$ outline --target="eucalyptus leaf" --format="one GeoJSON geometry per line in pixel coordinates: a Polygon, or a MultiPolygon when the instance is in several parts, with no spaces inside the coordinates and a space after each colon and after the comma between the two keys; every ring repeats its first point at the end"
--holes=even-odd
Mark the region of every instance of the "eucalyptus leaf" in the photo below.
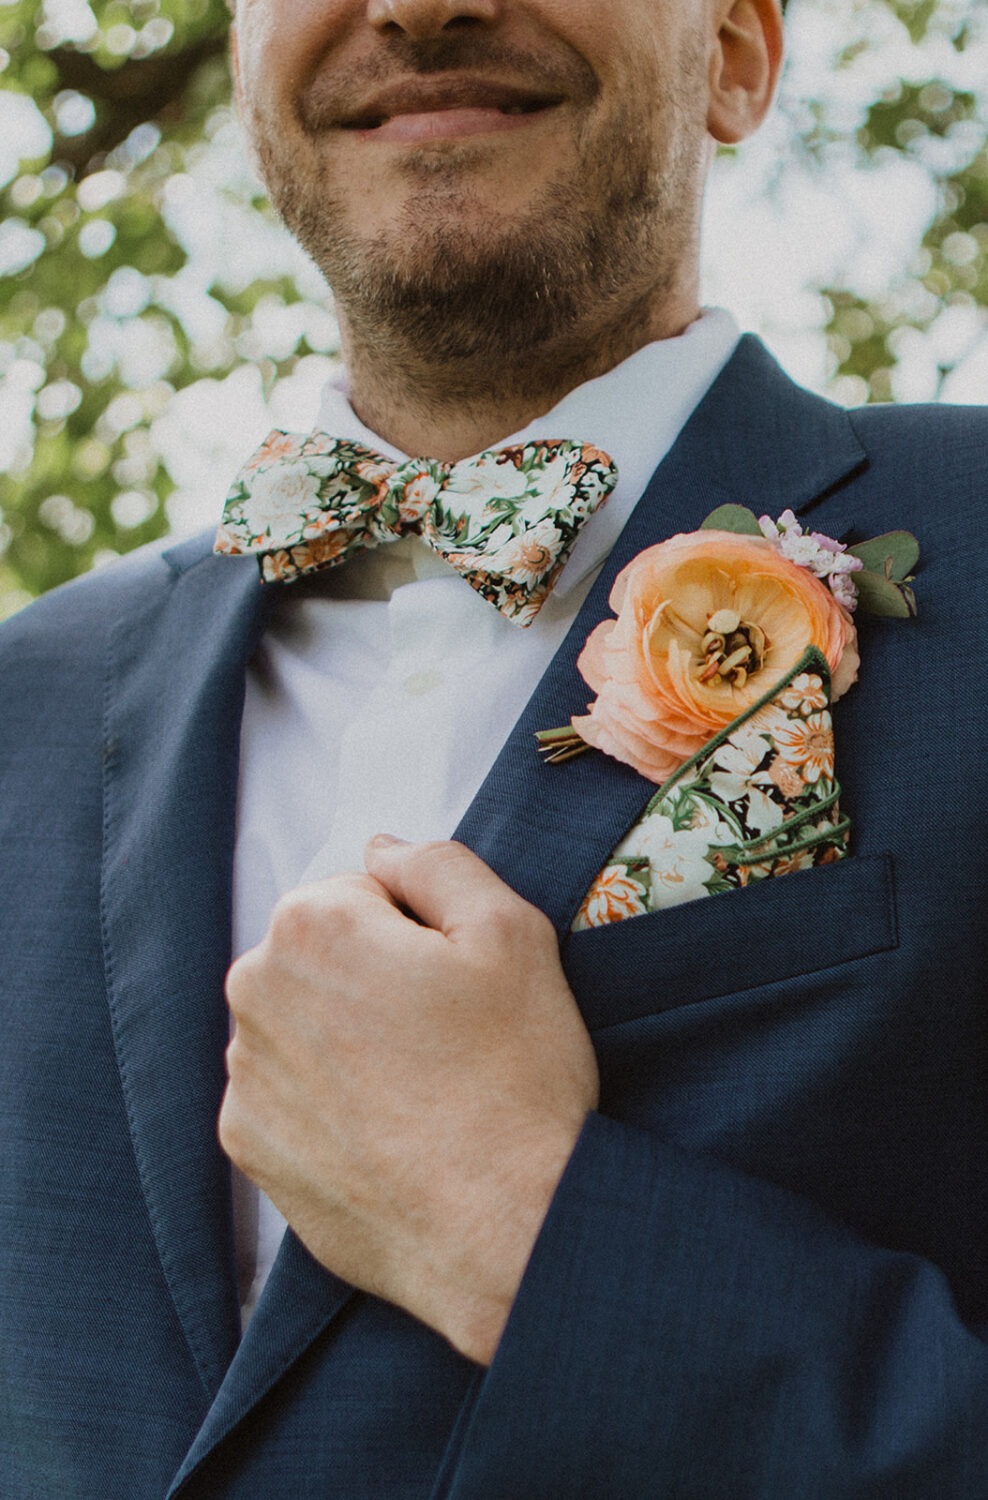
{"type": "Polygon", "coordinates": [[[867,568],[852,574],[857,590],[859,608],[866,613],[893,618],[909,618],[916,615],[917,607],[913,591],[905,584],[892,581],[879,572],[867,568]]]}
{"type": "Polygon", "coordinates": [[[919,544],[915,536],[907,531],[892,531],[848,548],[848,552],[862,561],[866,569],[890,579],[894,582],[902,582],[911,577],[919,559],[919,544]]]}
{"type": "Polygon", "coordinates": [[[746,507],[735,504],[725,504],[718,507],[702,522],[701,529],[714,529],[737,534],[762,535],[758,520],[752,511],[746,507]]]}

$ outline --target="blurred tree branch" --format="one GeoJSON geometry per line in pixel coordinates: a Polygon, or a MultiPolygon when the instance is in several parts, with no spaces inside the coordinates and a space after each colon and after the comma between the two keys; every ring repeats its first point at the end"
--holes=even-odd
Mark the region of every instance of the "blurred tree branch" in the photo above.
{"type": "Polygon", "coordinates": [[[90,54],[64,47],[54,48],[47,54],[56,68],[59,89],[71,89],[91,99],[96,109],[96,121],[91,129],[76,137],[57,135],[53,158],[83,175],[95,158],[99,159],[121,144],[136,126],[147,121],[178,122],[185,112],[185,94],[202,64],[227,52],[226,36],[208,36],[175,51],[130,61],[113,70],[102,66],[90,54]]]}

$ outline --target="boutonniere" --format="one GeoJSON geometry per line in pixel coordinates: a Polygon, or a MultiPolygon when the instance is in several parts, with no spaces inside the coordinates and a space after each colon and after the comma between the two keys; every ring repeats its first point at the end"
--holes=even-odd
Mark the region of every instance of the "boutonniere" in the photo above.
{"type": "Polygon", "coordinates": [[[806,533],[791,510],[775,521],[739,505],[725,505],[711,513],[697,532],[678,535],[641,552],[617,575],[609,601],[618,618],[603,622],[590,634],[576,666],[596,697],[585,715],[574,715],[569,725],[536,733],[538,747],[548,761],[558,763],[593,748],[613,756],[660,785],[712,739],[788,679],[809,650],[817,652],[829,669],[831,701],[835,701],[856,681],[859,662],[854,610],[907,619],[917,612],[911,583],[920,550],[909,532],[892,532],[851,547],[818,533],[806,533]]]}
{"type": "Polygon", "coordinates": [[[625,834],[587,892],[573,924],[575,930],[599,926],[844,857],[851,827],[840,811],[830,705],[856,682],[859,664],[855,609],[904,618],[917,613],[910,582],[920,549],[911,533],[893,532],[853,547],[803,529],[790,510],[774,521],[736,505],[716,509],[696,533],[679,535],[643,551],[617,575],[609,601],[617,617],[595,627],[578,660],[578,668],[597,698],[567,726],[537,733],[540,752],[557,764],[593,748],[631,766],[659,787],[635,825],[625,834]]]}

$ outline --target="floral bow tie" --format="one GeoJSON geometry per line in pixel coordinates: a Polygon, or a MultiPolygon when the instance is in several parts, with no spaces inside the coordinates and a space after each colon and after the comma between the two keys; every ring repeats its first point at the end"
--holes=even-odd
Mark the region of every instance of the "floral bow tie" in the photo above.
{"type": "Polygon", "coordinates": [[[288,582],[301,574],[341,563],[362,550],[415,532],[508,618],[523,626],[532,622],[573,548],[580,526],[603,502],[616,483],[618,472],[606,453],[572,441],[535,442],[486,452],[455,464],[425,458],[396,463],[360,445],[323,434],[299,435],[275,430],[239,474],[227,498],[213,550],[226,554],[256,553],[264,582],[288,582]]]}

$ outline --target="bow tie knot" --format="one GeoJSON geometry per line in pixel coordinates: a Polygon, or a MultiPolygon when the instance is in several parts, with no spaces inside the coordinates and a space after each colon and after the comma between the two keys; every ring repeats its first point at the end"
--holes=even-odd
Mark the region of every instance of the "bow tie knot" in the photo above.
{"type": "Polygon", "coordinates": [[[228,496],[214,548],[218,553],[258,555],[264,582],[287,582],[302,574],[338,564],[362,550],[417,533],[491,603],[518,624],[530,624],[571,552],[582,523],[604,502],[617,480],[616,468],[601,450],[571,441],[533,442],[489,451],[454,464],[426,458],[394,462],[358,444],[315,433],[307,436],[274,431],[241,471],[228,496]]]}

